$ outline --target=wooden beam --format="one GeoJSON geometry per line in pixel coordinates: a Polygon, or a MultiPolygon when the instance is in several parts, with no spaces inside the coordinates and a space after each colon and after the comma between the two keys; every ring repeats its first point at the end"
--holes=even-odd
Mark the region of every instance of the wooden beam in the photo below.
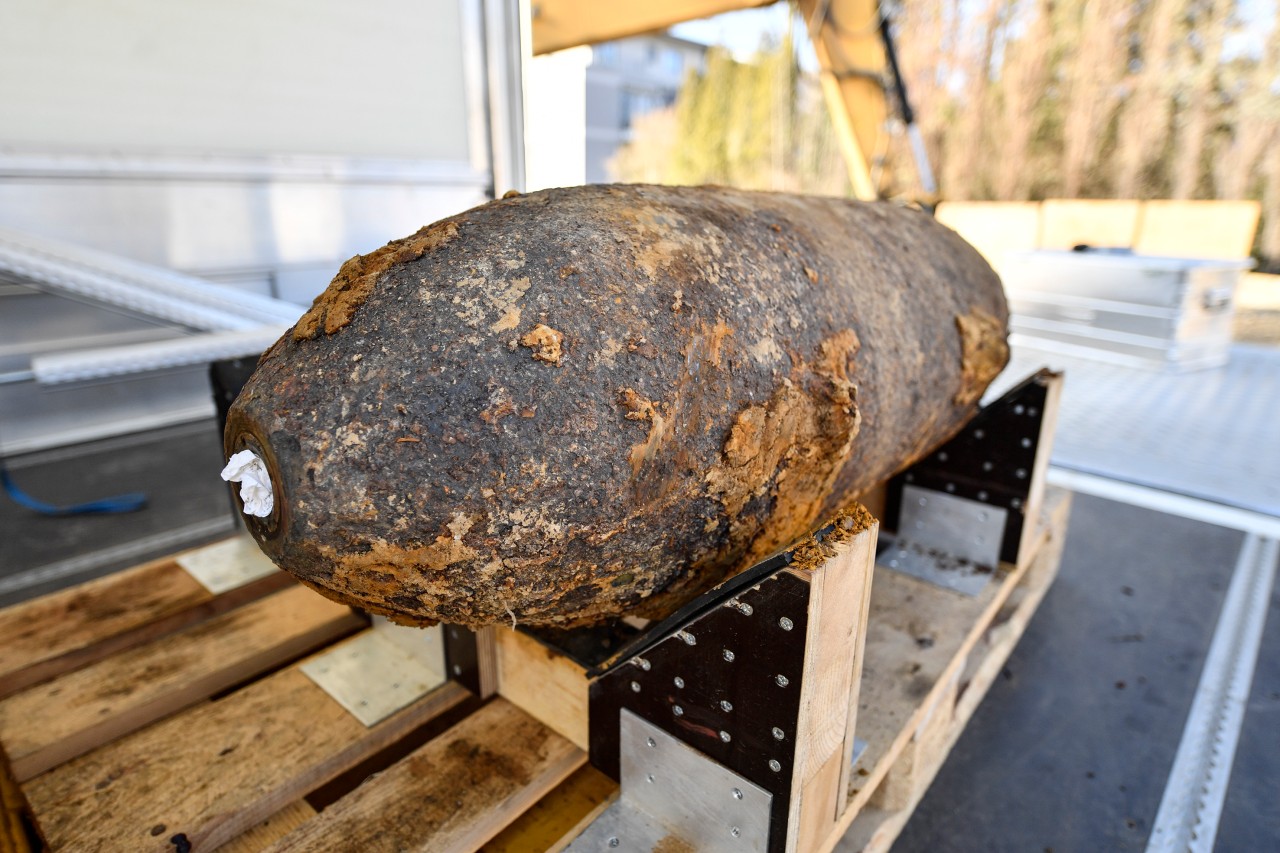
{"type": "Polygon", "coordinates": [[[870,169],[887,142],[885,127],[888,108],[885,94],[886,56],[879,32],[879,4],[874,0],[798,0],[798,7],[805,20],[820,65],[823,90],[856,197],[875,200],[879,194],[870,169]]]}
{"type": "Polygon", "coordinates": [[[742,9],[770,5],[774,0],[610,0],[604,3],[597,0],[532,0],[533,54],[542,54],[575,46],[611,40],[664,29],[677,23],[742,9]]]}
{"type": "MultiPolygon", "coordinates": [[[[878,525],[864,510],[861,515],[871,522],[844,541],[834,543],[835,553],[818,567],[787,569],[811,584],[799,717],[795,737],[797,742],[786,847],[787,851],[810,851],[831,834],[845,807],[868,621],[878,525]]],[[[856,514],[847,520],[854,524],[856,514]]]]}
{"type": "Polygon", "coordinates": [[[503,627],[495,629],[498,666],[498,694],[576,745],[585,750],[589,748],[588,729],[589,682],[583,669],[571,660],[548,649],[533,639],[514,630],[503,627]]]}
{"type": "Polygon", "coordinates": [[[469,697],[471,693],[452,682],[368,729],[293,665],[215,702],[204,704],[126,736],[31,780],[23,789],[51,849],[86,851],[173,851],[175,835],[196,850],[211,849],[232,840],[331,779],[348,770],[469,697]]]}
{"type": "Polygon", "coordinates": [[[365,621],[349,609],[296,586],[171,636],[106,659],[0,701],[0,735],[18,781],[25,781],[107,742],[131,732],[315,648],[359,629],[365,621]],[[50,715],[46,710],[57,707],[60,713],[50,715]]]}
{"type": "Polygon", "coordinates": [[[281,571],[219,595],[211,594],[170,556],[27,602],[0,611],[0,697],[205,620],[292,584],[292,578],[281,571]]]}
{"type": "Polygon", "coordinates": [[[477,849],[586,762],[586,754],[500,697],[396,764],[371,779],[270,848],[273,853],[332,848],[336,843],[345,849],[367,851],[431,851],[435,853],[460,853],[477,849]]]}

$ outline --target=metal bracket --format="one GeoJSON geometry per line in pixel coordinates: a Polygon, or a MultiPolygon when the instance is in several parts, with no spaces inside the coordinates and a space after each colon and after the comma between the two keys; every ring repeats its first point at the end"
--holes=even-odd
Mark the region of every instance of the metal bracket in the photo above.
{"type": "Polygon", "coordinates": [[[590,750],[592,765],[621,782],[621,718],[623,712],[635,714],[729,771],[771,793],[767,851],[781,851],[785,846],[792,787],[809,611],[810,585],[787,570],[785,560],[770,563],[771,574],[757,575],[750,587],[728,584],[708,595],[682,622],[664,621],[658,640],[634,647],[633,657],[601,674],[590,686],[590,750]]]}
{"type": "Polygon", "coordinates": [[[619,799],[602,814],[567,848],[567,853],[685,849],[721,853],[768,853],[772,794],[625,708],[620,713],[621,789],[619,799]]]}
{"type": "Polygon", "coordinates": [[[1008,509],[911,485],[903,487],[898,535],[882,534],[877,560],[878,564],[968,595],[976,595],[985,586],[998,564],[1001,542],[1008,515],[1008,509]]]}
{"type": "Polygon", "coordinates": [[[955,438],[889,483],[883,531],[877,564],[901,571],[945,587],[972,595],[980,591],[1000,561],[1016,564],[1036,465],[1051,373],[1040,370],[985,407],[955,438]]]}
{"type": "Polygon", "coordinates": [[[213,595],[219,595],[271,575],[279,570],[247,534],[241,534],[230,539],[194,550],[180,556],[175,560],[183,569],[213,595]]]}
{"type": "Polygon", "coordinates": [[[417,700],[445,682],[443,644],[440,626],[424,629],[397,626],[380,617],[374,617],[374,626],[300,666],[300,670],[368,728],[417,700]]]}

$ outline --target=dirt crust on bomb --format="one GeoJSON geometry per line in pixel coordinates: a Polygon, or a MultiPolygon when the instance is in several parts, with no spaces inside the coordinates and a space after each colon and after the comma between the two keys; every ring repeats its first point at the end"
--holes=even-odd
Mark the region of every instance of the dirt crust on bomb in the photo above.
{"type": "Polygon", "coordinates": [[[325,595],[405,623],[582,625],[626,613],[659,617],[731,574],[801,539],[860,493],[932,451],[970,420],[983,391],[1007,361],[1007,307],[998,277],[967,243],[924,213],[897,205],[726,189],[626,185],[551,190],[498,200],[439,222],[346,265],[295,328],[268,351],[231,410],[225,440],[227,454],[251,448],[266,461],[277,500],[271,517],[248,520],[250,531],[273,561],[325,595]]]}

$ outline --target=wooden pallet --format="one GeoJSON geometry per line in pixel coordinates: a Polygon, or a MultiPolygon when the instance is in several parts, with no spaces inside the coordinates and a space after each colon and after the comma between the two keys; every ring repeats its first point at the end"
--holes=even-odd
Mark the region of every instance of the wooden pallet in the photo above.
{"type": "MultiPolygon", "coordinates": [[[[494,632],[498,694],[482,701],[452,681],[381,723],[367,729],[299,671],[300,656],[370,630],[359,617],[291,584],[222,612],[184,590],[176,563],[162,561],[0,613],[4,669],[30,682],[0,702],[0,740],[7,757],[0,850],[210,850],[413,849],[434,851],[559,849],[617,790],[614,782],[587,764],[587,681],[580,667],[509,628],[494,632]],[[80,665],[43,678],[20,674],[64,655],[74,645],[80,665]],[[146,619],[131,607],[140,577],[156,578],[146,619]],[[11,638],[48,633],[48,645],[12,643],[11,638]],[[43,621],[61,613],[58,631],[43,621]]],[[[1067,494],[1051,494],[1039,545],[1022,566],[1007,566],[973,599],[879,568],[872,584],[856,732],[868,744],[849,774],[842,817],[809,846],[829,850],[846,828],[858,849],[887,850],[1008,656],[1056,573],[1069,509],[1067,494]]]]}
{"type": "MultiPolygon", "coordinates": [[[[0,612],[0,853],[39,850],[344,850],[499,851],[562,850],[619,798],[617,783],[587,762],[602,716],[590,717],[606,680],[563,651],[505,627],[477,633],[460,674],[376,723],[366,725],[303,671],[315,657],[385,630],[275,574],[220,593],[209,593],[173,559],[150,564],[0,612]]],[[[829,850],[847,835],[852,849],[885,850],[891,845],[1010,653],[1058,571],[1071,497],[1043,487],[1043,470],[1036,471],[1016,562],[1003,562],[980,593],[969,597],[874,565],[875,526],[828,548],[824,562],[788,566],[778,573],[804,589],[794,681],[800,697],[790,736],[796,740],[783,850],[829,850]],[[866,745],[854,759],[854,736],[866,745]]],[[[739,595],[767,595],[767,578],[739,595]]],[[[640,657],[624,663],[641,680],[640,657]]],[[[661,667],[661,649],[654,647],[654,676],[661,667]]]]}

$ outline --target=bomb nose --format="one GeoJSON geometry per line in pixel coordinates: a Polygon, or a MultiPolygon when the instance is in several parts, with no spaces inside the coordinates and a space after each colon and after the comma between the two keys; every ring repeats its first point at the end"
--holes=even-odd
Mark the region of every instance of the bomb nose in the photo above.
{"type": "Polygon", "coordinates": [[[241,511],[248,530],[270,557],[274,549],[273,544],[284,530],[288,503],[288,493],[274,449],[254,420],[234,405],[229,414],[224,439],[224,452],[228,460],[220,476],[231,485],[236,504],[241,511]]]}

